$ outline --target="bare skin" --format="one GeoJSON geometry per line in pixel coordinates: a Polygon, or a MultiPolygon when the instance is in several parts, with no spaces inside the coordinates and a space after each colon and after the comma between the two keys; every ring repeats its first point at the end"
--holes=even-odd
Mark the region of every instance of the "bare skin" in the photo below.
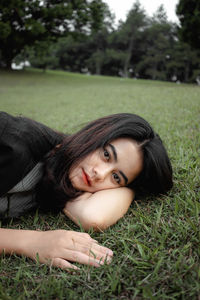
{"type": "Polygon", "coordinates": [[[39,259],[39,262],[64,269],[79,269],[74,265],[69,262],[77,262],[82,264],[86,264],[97,267],[105,263],[110,263],[113,253],[110,249],[99,245],[97,241],[91,238],[88,233],[83,233],[63,230],[47,231],[16,230],[10,229],[0,229],[0,253],[4,252],[6,254],[13,254],[24,255],[34,260],[39,259]]]}
{"type": "MultiPolygon", "coordinates": [[[[138,175],[142,168],[142,157],[139,149],[135,143],[129,139],[117,139],[104,149],[99,149],[89,155],[77,166],[70,171],[70,178],[74,187],[85,192],[78,198],[66,205],[64,211],[75,223],[80,224],[87,230],[92,227],[98,230],[103,230],[113,224],[125,214],[129,207],[134,196],[134,192],[125,187],[130,182],[138,175]]],[[[78,232],[61,230],[49,231],[14,230],[12,229],[0,229],[0,253],[13,254],[24,255],[34,260],[39,259],[40,262],[65,269],[77,269],[77,267],[70,262],[76,262],[91,265],[97,267],[106,262],[109,263],[113,255],[110,249],[101,246],[87,234],[78,232]]]]}
{"type": "Polygon", "coordinates": [[[126,187],[125,186],[134,180],[141,171],[143,166],[143,158],[139,147],[132,139],[126,138],[120,138],[113,141],[103,149],[98,149],[90,154],[77,165],[70,173],[70,178],[75,188],[86,192],[72,201],[68,201],[63,211],[70,218],[78,225],[81,225],[86,231],[90,228],[97,230],[104,230],[118,221],[128,210],[134,197],[134,192],[126,187]]]}
{"type": "Polygon", "coordinates": [[[131,204],[134,197],[134,193],[132,190],[125,187],[119,188],[99,191],[93,194],[87,192],[82,195],[75,200],[67,202],[67,203],[63,211],[71,220],[79,226],[81,226],[86,230],[92,228],[96,231],[101,231],[106,229],[117,222],[121,218],[125,215],[129,208],[131,204]]]}
{"type": "Polygon", "coordinates": [[[134,180],[141,171],[143,166],[143,158],[140,149],[136,143],[132,139],[126,138],[118,138],[107,145],[105,148],[99,149],[91,153],[85,158],[76,166],[70,171],[69,177],[71,181],[73,186],[78,190],[91,193],[94,193],[101,190],[115,189],[121,187],[127,186],[131,182],[134,180]]]}

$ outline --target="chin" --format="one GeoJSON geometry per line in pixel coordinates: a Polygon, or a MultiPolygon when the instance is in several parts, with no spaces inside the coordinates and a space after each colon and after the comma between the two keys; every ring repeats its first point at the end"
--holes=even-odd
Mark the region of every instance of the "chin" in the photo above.
{"type": "Polygon", "coordinates": [[[72,182],[72,186],[78,191],[85,192],[92,192],[89,190],[91,189],[86,186],[81,185],[77,183],[76,185],[76,182],[72,182]]]}
{"type": "Polygon", "coordinates": [[[86,187],[82,187],[81,191],[86,192],[94,193],[92,192],[95,192],[90,189],[91,188],[86,187]]]}

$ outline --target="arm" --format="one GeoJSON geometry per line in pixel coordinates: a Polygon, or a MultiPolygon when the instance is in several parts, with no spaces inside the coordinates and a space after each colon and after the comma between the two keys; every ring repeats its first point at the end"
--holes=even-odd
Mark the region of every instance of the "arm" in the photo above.
{"type": "Polygon", "coordinates": [[[110,226],[116,223],[127,211],[134,197],[134,193],[131,189],[124,187],[119,188],[99,191],[93,194],[89,193],[85,193],[72,201],[68,201],[64,209],[64,213],[78,225],[83,227],[86,230],[92,228],[96,230],[104,230],[110,226]]]}
{"type": "Polygon", "coordinates": [[[75,265],[69,263],[69,261],[82,263],[83,264],[87,264],[98,267],[106,261],[110,263],[112,252],[110,249],[101,246],[86,233],[62,230],[48,231],[17,230],[11,229],[4,229],[0,228],[0,253],[4,252],[6,254],[13,254],[24,255],[34,260],[38,258],[40,262],[48,264],[65,269],[69,268],[78,269],[75,265]]]}

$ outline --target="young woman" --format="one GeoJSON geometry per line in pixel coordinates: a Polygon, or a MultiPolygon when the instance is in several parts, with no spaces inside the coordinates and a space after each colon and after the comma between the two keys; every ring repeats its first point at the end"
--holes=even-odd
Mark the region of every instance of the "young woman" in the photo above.
{"type": "MultiPolygon", "coordinates": [[[[56,212],[61,210],[76,223],[87,229],[92,228],[102,230],[113,224],[125,214],[128,209],[135,194],[141,195],[165,193],[172,187],[172,169],[168,156],[160,138],[145,120],[135,114],[118,114],[105,117],[92,122],[75,134],[71,135],[60,134],[41,124],[26,118],[11,116],[5,113],[0,113],[0,211],[2,216],[14,217],[24,213],[34,207],[56,212]]],[[[81,263],[88,263],[97,266],[99,261],[104,262],[107,257],[110,261],[113,251],[100,246],[87,235],[82,233],[62,231],[55,231],[43,232],[0,229],[0,250],[9,253],[23,254],[34,259],[38,252],[41,263],[50,260],[52,264],[63,268],[74,267],[68,261],[77,261],[81,263]],[[95,257],[91,257],[90,253],[94,253],[95,257]]]]}

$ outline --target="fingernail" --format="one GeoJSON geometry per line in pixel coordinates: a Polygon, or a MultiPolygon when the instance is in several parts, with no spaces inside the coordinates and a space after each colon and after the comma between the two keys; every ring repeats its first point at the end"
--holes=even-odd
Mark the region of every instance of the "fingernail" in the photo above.
{"type": "Polygon", "coordinates": [[[107,257],[105,261],[108,263],[111,263],[112,259],[111,257],[107,257]]]}
{"type": "Polygon", "coordinates": [[[113,256],[113,251],[109,249],[107,253],[109,256],[113,256]]]}

